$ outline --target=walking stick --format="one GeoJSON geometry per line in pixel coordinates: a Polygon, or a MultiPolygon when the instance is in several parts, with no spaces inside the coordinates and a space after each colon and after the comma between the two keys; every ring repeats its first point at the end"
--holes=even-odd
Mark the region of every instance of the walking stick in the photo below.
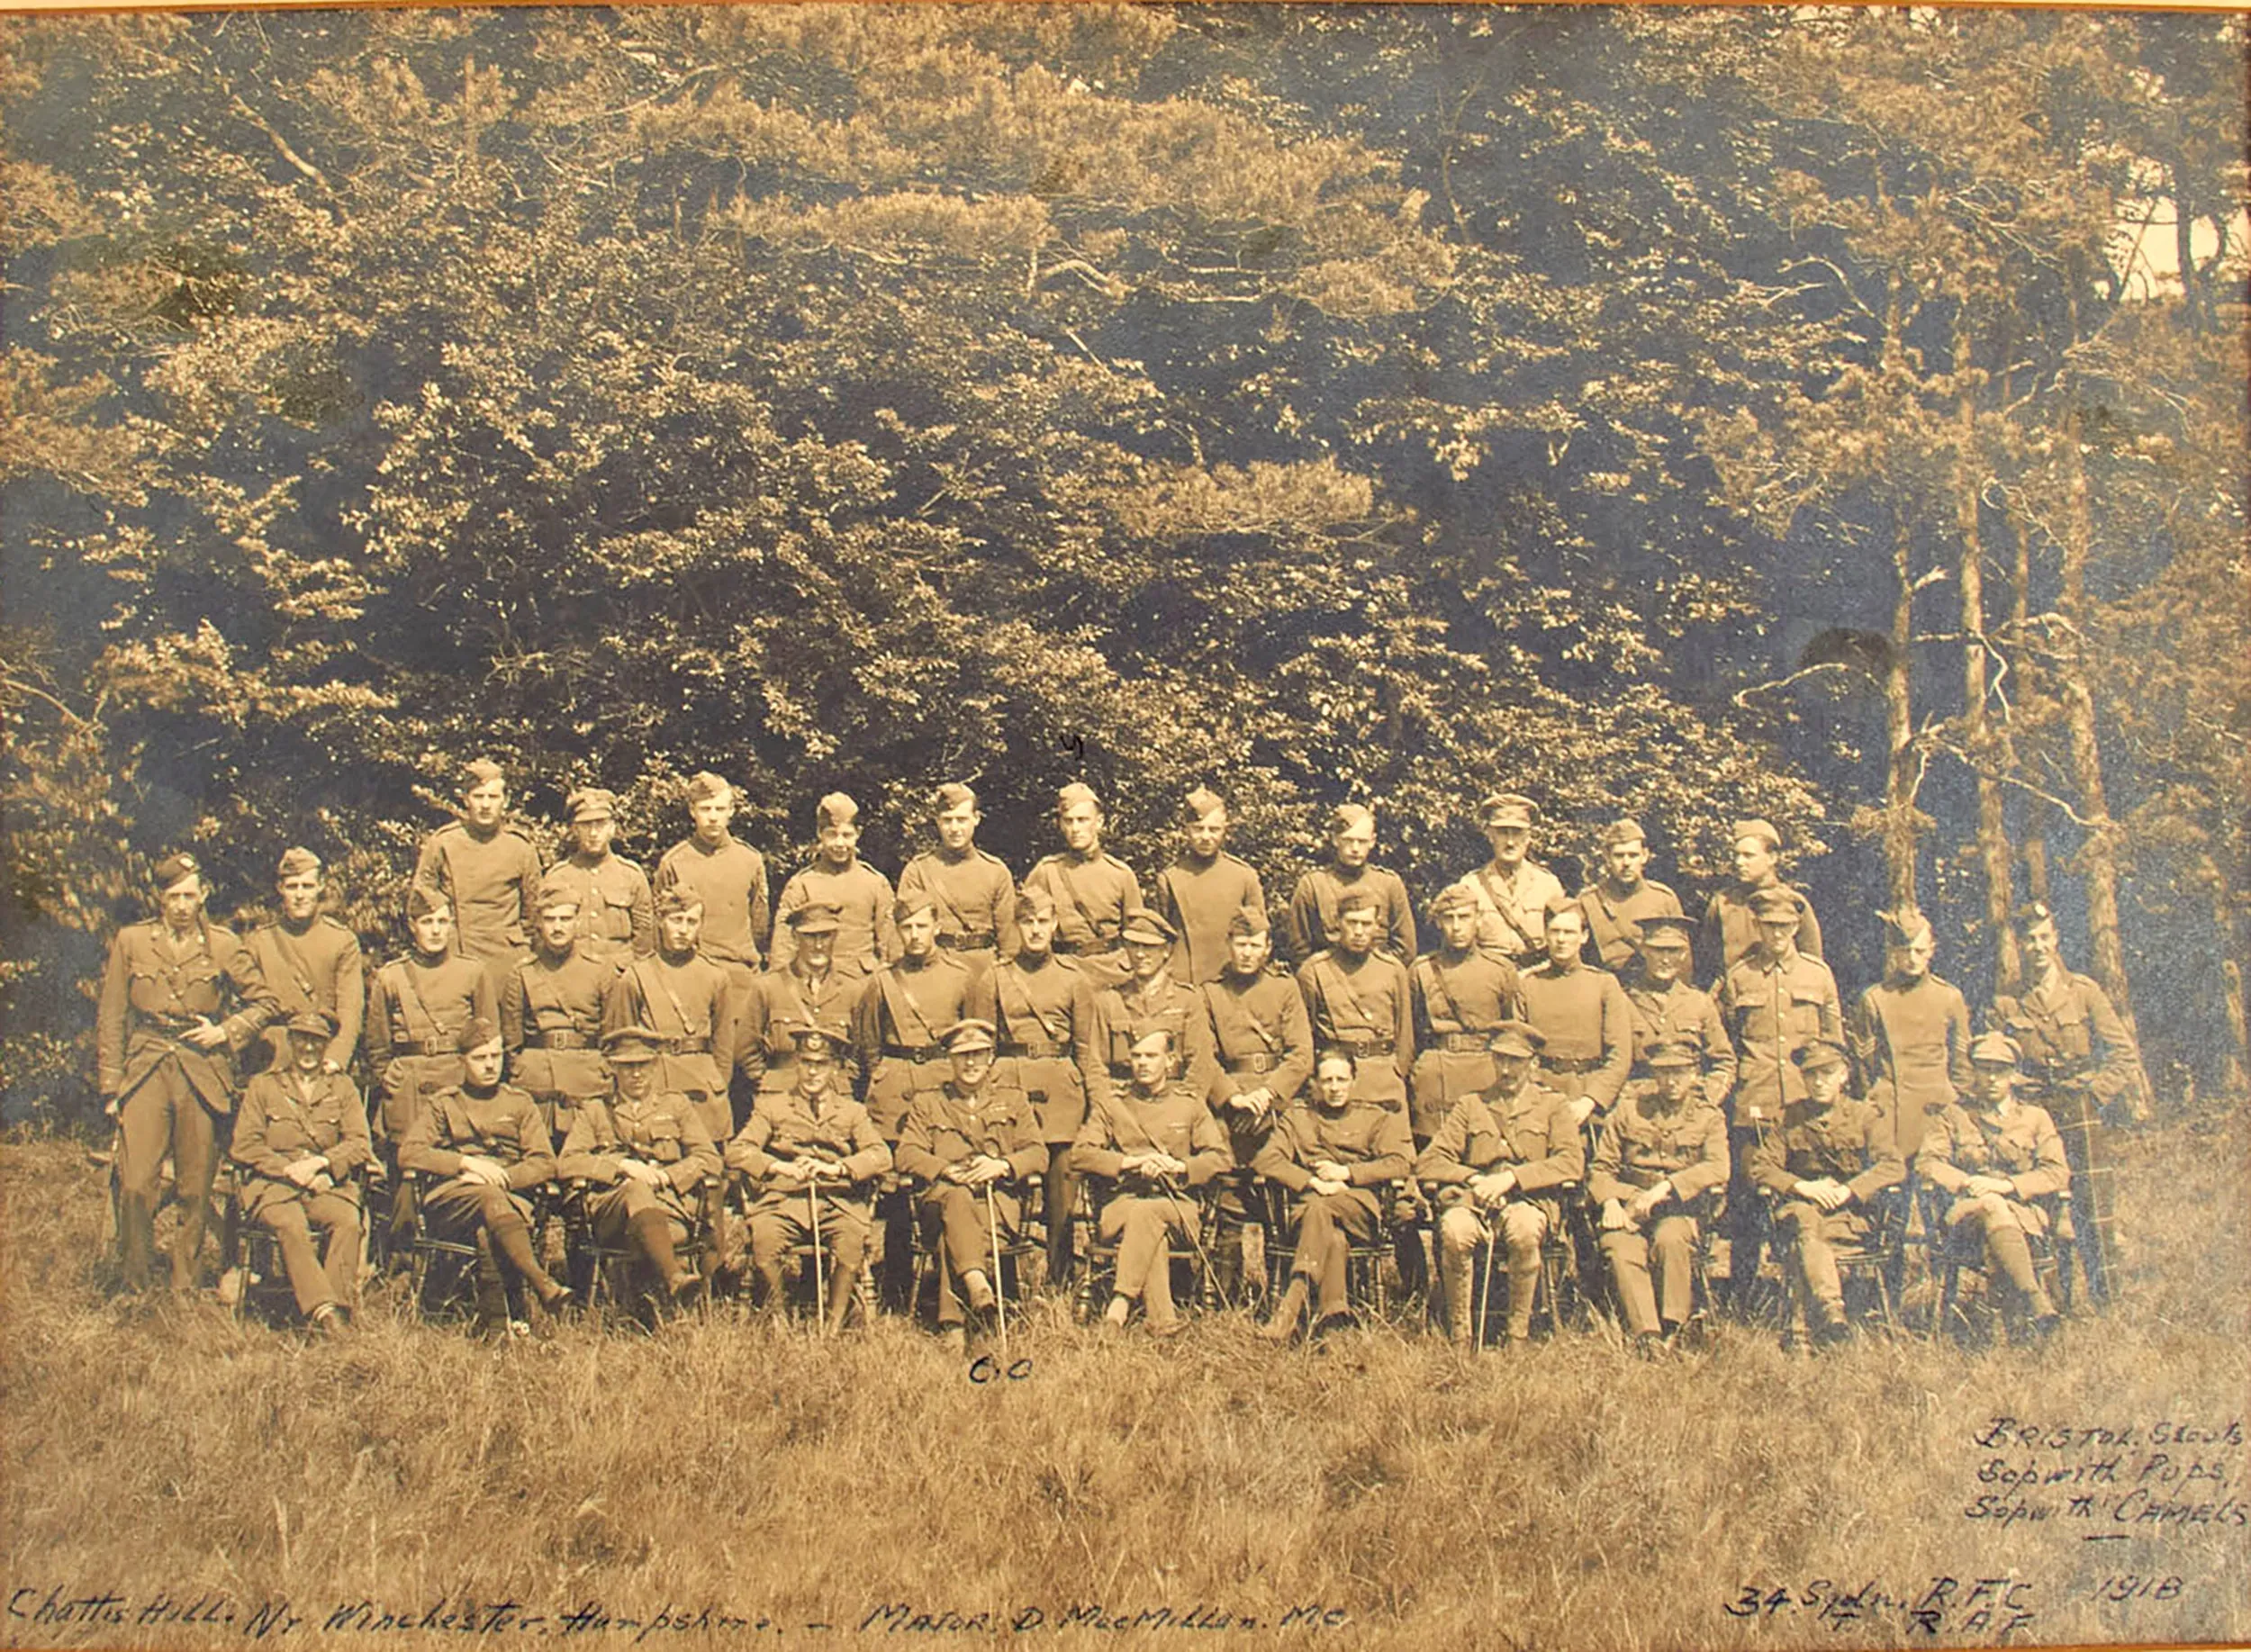
{"type": "MultiPolygon", "coordinates": [[[[1171,1203],[1195,1252],[1204,1280],[1210,1282],[1217,1279],[1211,1259],[1200,1241],[1200,1214],[1192,1205],[1185,1205],[1180,1193],[1175,1189],[1170,1178],[1159,1178],[1156,1184],[1171,1203]]],[[[1232,1309],[1234,1305],[1222,1288],[1219,1293],[1223,1304],[1232,1309]]]]}
{"type": "Polygon", "coordinates": [[[992,1185],[989,1182],[983,1185],[993,1264],[992,1285],[1002,1359],[1005,1364],[1009,1358],[1005,1289],[1001,1268],[1001,1253],[997,1223],[997,1204],[992,1193],[992,1185]]]}
{"type": "Polygon", "coordinates": [[[819,1214],[817,1187],[817,1175],[806,1181],[815,1278],[817,1315],[817,1335],[824,1339],[827,1333],[825,1269],[819,1230],[819,1214]]]}
{"type": "Polygon", "coordinates": [[[1473,1354],[1481,1357],[1485,1346],[1487,1309],[1489,1304],[1490,1285],[1495,1259],[1495,1237],[1488,1228],[1487,1235],[1487,1254],[1484,1266],[1478,1272],[1473,1354]]]}

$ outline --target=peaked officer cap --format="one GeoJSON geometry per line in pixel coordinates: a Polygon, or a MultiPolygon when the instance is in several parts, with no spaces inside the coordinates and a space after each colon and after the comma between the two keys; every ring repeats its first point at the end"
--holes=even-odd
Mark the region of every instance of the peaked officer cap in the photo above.
{"type": "Polygon", "coordinates": [[[824,1028],[809,1023],[795,1023],[787,1029],[799,1056],[818,1056],[834,1054],[840,1041],[824,1028]]]}
{"type": "Polygon", "coordinates": [[[791,929],[801,934],[835,934],[841,928],[841,909],[836,905],[822,902],[811,902],[797,908],[789,915],[786,920],[791,929]]]}
{"type": "Polygon", "coordinates": [[[1998,1032],[1989,1032],[1973,1040],[1968,1050],[1968,1058],[1973,1064],[2015,1067],[2020,1063],[2021,1051],[2016,1042],[2005,1034],[1998,1032]]]}
{"type": "Polygon", "coordinates": [[[1792,1061],[1807,1073],[1831,1067],[1849,1064],[1849,1056],[1841,1045],[1828,1040],[1816,1038],[1808,1041],[1793,1052],[1792,1061]]]}
{"type": "Polygon", "coordinates": [[[1664,915],[1640,919],[1640,931],[1635,943],[1640,949],[1646,952],[1653,947],[1670,946],[1691,949],[1693,943],[1692,925],[1685,916],[1664,915]]]}
{"type": "Polygon", "coordinates": [[[949,1025],[940,1034],[940,1040],[950,1054],[993,1049],[996,1043],[996,1029],[990,1021],[976,1018],[965,1018],[949,1025]]]}
{"type": "Polygon", "coordinates": [[[1801,899],[1793,890],[1780,886],[1758,890],[1749,903],[1757,918],[1762,921],[1788,919],[1794,921],[1802,917],[1803,908],[1801,899]]]}
{"type": "Polygon", "coordinates": [[[1535,1057],[1546,1042],[1544,1035],[1528,1022],[1514,1019],[1502,1021],[1492,1030],[1487,1049],[1496,1053],[1513,1054],[1527,1058],[1535,1057]]]}
{"type": "Polygon", "coordinates": [[[1487,796],[1478,806],[1475,817],[1481,827],[1518,826],[1529,829],[1538,819],[1538,808],[1530,798],[1515,793],[1498,793],[1487,796]]]}
{"type": "Polygon", "coordinates": [[[1119,937],[1126,942],[1149,945],[1167,944],[1178,940],[1178,931],[1160,915],[1146,908],[1136,908],[1124,916],[1119,937]]]}
{"type": "Polygon", "coordinates": [[[1677,1040],[1660,1040],[1650,1044],[1645,1051],[1643,1059],[1652,1070],[1662,1068],[1696,1068],[1700,1063],[1700,1051],[1697,1045],[1685,1039],[1677,1040]]]}
{"type": "Polygon", "coordinates": [[[605,1034],[601,1041],[602,1053],[611,1064],[653,1062],[661,1053],[659,1034],[646,1026],[636,1025],[614,1029],[605,1034]]]}
{"type": "Polygon", "coordinates": [[[585,788],[571,792],[565,801],[566,818],[574,824],[583,820],[614,817],[616,800],[613,792],[597,788],[585,788]]]}
{"type": "Polygon", "coordinates": [[[308,1007],[293,1014],[286,1022],[286,1031],[293,1034],[301,1034],[319,1037],[325,1040],[332,1036],[338,1025],[335,1017],[316,1007],[308,1007]]]}

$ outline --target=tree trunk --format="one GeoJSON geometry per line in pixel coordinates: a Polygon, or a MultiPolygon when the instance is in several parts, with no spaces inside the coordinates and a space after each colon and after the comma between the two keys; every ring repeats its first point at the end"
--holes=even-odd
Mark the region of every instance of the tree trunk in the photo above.
{"type": "Polygon", "coordinates": [[[1912,748],[1913,731],[1910,667],[1912,625],[1913,581],[1910,559],[1912,538],[1906,519],[1894,510],[1893,558],[1897,580],[1897,593],[1884,688],[1886,706],[1888,764],[1883,840],[1890,898],[1894,908],[1917,907],[1917,843],[1916,798],[1921,764],[1912,748]]]}
{"type": "Polygon", "coordinates": [[[2008,922],[2013,890],[2012,858],[2007,836],[2002,784],[1994,777],[2005,761],[1987,712],[1987,652],[1980,530],[1975,395],[1966,380],[1973,366],[1967,326],[1957,321],[1953,366],[1958,382],[1959,433],[1957,460],[1957,531],[1960,541],[1960,579],[1965,668],[1965,743],[1976,772],[1976,848],[1986,887],[1985,914],[1995,948],[1999,991],[2015,992],[2021,976],[2014,934],[2008,922]]]}

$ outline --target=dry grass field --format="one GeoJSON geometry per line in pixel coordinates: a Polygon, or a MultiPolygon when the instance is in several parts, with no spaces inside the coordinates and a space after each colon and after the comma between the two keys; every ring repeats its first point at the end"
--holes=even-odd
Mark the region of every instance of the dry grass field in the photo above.
{"type": "Polygon", "coordinates": [[[259,1639],[328,1647],[573,1641],[587,1648],[779,1644],[1275,1645],[1669,1648],[2242,1640],[2251,1633],[2251,1527],[2246,1527],[2246,1128],[2237,1112],[2174,1124],[2124,1144],[2129,1299],[2040,1352],[1872,1339],[1818,1358],[1733,1330],[1704,1355],[1643,1363],[1598,1332],[1476,1361],[1386,1329],[1345,1334],[1315,1353],[1270,1350],[1234,1315],[1205,1320],[1175,1343],[1107,1342],[1042,1304],[1017,1328],[1020,1378],[973,1383],[961,1360],[897,1323],[832,1344],[719,1317],[649,1337],[573,1323],[549,1341],[490,1345],[408,1321],[379,1295],[348,1344],[320,1347],[202,1304],[141,1313],[101,1299],[90,1261],[103,1226],[101,1179],[77,1144],[33,1141],[0,1149],[5,1230],[0,1519],[9,1646],[220,1647],[259,1639]]]}

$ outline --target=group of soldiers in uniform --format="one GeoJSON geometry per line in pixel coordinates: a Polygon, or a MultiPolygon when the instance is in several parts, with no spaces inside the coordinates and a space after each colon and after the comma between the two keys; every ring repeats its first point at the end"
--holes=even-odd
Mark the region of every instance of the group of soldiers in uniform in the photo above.
{"type": "Polygon", "coordinates": [[[1692,923],[1628,819],[1600,833],[1598,876],[1574,896],[1531,853],[1540,815],[1522,795],[1489,796],[1475,810],[1492,854],[1428,903],[1429,951],[1404,881],[1375,862],[1376,817],[1359,804],[1333,811],[1326,861],[1297,880],[1276,936],[1258,873],[1227,850],[1225,802],[1204,787],[1182,799],[1179,855],[1149,886],[1104,848],[1100,800],[1082,783],[1061,789],[1055,819],[1062,846],[1018,880],[976,844],[977,797],[950,782],[930,799],[935,843],[891,881],[859,856],[857,806],[839,793],[818,801],[814,856],[769,905],[765,858],[732,835],[733,788],[710,772],[687,783],[688,833],[647,874],[614,853],[616,799],[589,788],[565,800],[567,853],[550,866],[508,810],[503,772],[482,760],[463,773],[460,816],[425,840],[405,907],[410,946],[367,976],[355,934],[324,912],[325,869],[303,847],[279,859],[276,918],[240,939],[206,916],[203,869],[185,853],[155,868],[158,916],[116,936],[99,997],[99,1088],[117,1122],[118,1228],[126,1286],[149,1286],[163,1163],[182,1209],[169,1262],[175,1289],[194,1288],[219,1156],[234,1160],[240,1219],[271,1232],[307,1324],[340,1332],[356,1307],[371,1185],[387,1188],[387,1237],[425,1228],[478,1240],[480,1313],[504,1321],[511,1292],[552,1313],[575,1295],[538,1230],[542,1190],[567,1184],[589,1234],[633,1262],[652,1300],[681,1301],[730,1280],[769,1308],[783,1302],[793,1258],[830,1330],[869,1300],[871,1269],[904,1301],[918,1232],[941,1329],[954,1338],[1002,1307],[1004,1262],[1040,1212],[1050,1280],[1101,1254],[1111,1281],[1105,1323],[1177,1332],[1172,1259],[1229,1247],[1236,1284],[1273,1299],[1264,1333],[1285,1340],[1347,1316],[1351,1255],[1396,1243],[1459,1341],[1484,1341],[1488,1303],[1505,1340],[1529,1336],[1546,1259],[1576,1220],[1579,1265],[1644,1347],[1668,1345],[1691,1319],[1700,1275],[1748,1303],[1769,1241],[1794,1276],[1817,1342],[1844,1333],[1838,1250],[1867,1242],[1885,1201],[1912,1178],[1938,1192],[1935,1221],[1974,1242],[2020,1323],[2043,1332],[2057,1317],[2030,1250],[2041,1239],[2075,1262],[2096,1304],[2114,1288],[2103,1124],[2147,1107],[2134,1043],[2096,983],[2063,967],[2053,915],[2038,904],[2015,915],[2028,979],[1974,1030],[1963,994],[1932,972],[1931,926],[1914,910],[1886,912],[1886,975],[1846,1009],[1809,896],[1779,876],[1780,833],[1756,818],[1733,826],[1734,878],[1692,923]]]}

